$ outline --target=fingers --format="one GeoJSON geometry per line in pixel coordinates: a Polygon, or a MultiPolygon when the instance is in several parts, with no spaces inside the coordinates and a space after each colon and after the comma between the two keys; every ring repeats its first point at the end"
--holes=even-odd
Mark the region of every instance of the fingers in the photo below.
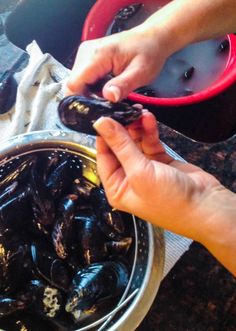
{"type": "Polygon", "coordinates": [[[96,139],[96,145],[97,153],[98,165],[100,165],[99,170],[100,176],[104,178],[106,182],[108,178],[120,167],[120,163],[119,162],[115,156],[102,137],[98,136],[96,139]],[[102,170],[105,169],[105,172],[102,170]]]}
{"type": "MultiPolygon", "coordinates": [[[[135,173],[136,169],[145,165],[148,160],[145,157],[139,150],[129,135],[126,129],[119,124],[115,121],[109,118],[102,117],[95,122],[94,127],[97,131],[102,137],[105,141],[107,145],[110,149],[115,155],[118,161],[121,165],[126,175],[131,176],[135,173]]],[[[103,153],[103,157],[102,161],[104,168],[102,173],[106,172],[106,177],[112,174],[111,168],[108,162],[111,158],[111,156],[103,153]]],[[[113,160],[113,169],[115,168],[113,160]]]]}
{"type": "MultiPolygon", "coordinates": [[[[143,114],[142,114],[141,118],[140,118],[131,124],[127,127],[128,132],[131,138],[135,143],[141,152],[142,150],[142,145],[143,127],[142,122],[143,114]]],[[[143,112],[146,111],[141,104],[134,104],[133,106],[142,110],[143,112]]]]}
{"type": "Polygon", "coordinates": [[[154,160],[165,163],[168,163],[172,161],[172,158],[166,153],[165,149],[159,139],[159,135],[157,123],[155,116],[150,112],[144,109],[142,114],[141,121],[137,121],[131,124],[128,129],[130,136],[134,141],[139,148],[145,155],[149,159],[154,160]]]}
{"type": "Polygon", "coordinates": [[[127,97],[129,93],[130,93],[140,86],[144,85],[148,82],[153,78],[151,73],[147,65],[142,62],[139,56],[135,56],[135,57],[131,59],[130,63],[124,68],[124,70],[106,83],[103,88],[103,97],[111,101],[117,102],[127,97]]]}
{"type": "MultiPolygon", "coordinates": [[[[71,74],[67,82],[67,89],[69,94],[84,94],[87,85],[94,84],[98,80],[102,78],[109,73],[112,69],[112,63],[109,59],[109,54],[105,57],[103,48],[99,47],[99,40],[95,41],[89,41],[82,43],[78,50],[75,62],[71,72],[71,74]]],[[[107,49],[107,54],[109,51],[107,49]]]]}
{"type": "Polygon", "coordinates": [[[160,141],[159,139],[159,135],[157,123],[155,116],[151,113],[146,111],[143,115],[142,121],[143,129],[142,144],[142,148],[143,152],[147,158],[155,160],[160,162],[167,163],[171,162],[172,158],[167,154],[164,147],[160,141]]]}
{"type": "Polygon", "coordinates": [[[112,73],[115,77],[109,80],[103,87],[103,97],[112,102],[117,102],[125,98],[129,93],[153,79],[155,74],[154,70],[151,65],[147,65],[147,61],[145,56],[140,54],[135,51],[129,53],[127,49],[122,47],[124,40],[117,40],[113,37],[107,37],[94,41],[89,41],[82,43],[78,50],[75,63],[72,69],[71,74],[67,82],[67,94],[85,94],[87,85],[95,84],[100,79],[104,78],[108,74],[112,73]]]}

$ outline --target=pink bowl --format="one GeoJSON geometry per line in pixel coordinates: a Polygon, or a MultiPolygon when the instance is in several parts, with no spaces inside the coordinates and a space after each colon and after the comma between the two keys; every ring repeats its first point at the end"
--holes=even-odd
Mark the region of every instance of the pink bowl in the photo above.
{"type": "MultiPolygon", "coordinates": [[[[128,97],[132,101],[155,106],[181,106],[195,104],[211,98],[223,92],[230,86],[236,82],[236,36],[230,33],[227,37],[229,41],[229,56],[224,70],[220,77],[211,85],[207,88],[194,94],[188,96],[169,98],[164,98],[150,97],[135,93],[130,93],[128,97]]],[[[99,38],[104,36],[109,26],[112,22],[117,12],[122,8],[132,4],[137,3],[137,1],[131,0],[121,0],[117,1],[105,0],[97,0],[97,1],[88,14],[84,24],[82,35],[82,41],[99,38]]],[[[158,5],[162,6],[169,2],[168,0],[158,0],[158,5]]],[[[145,4],[149,2],[149,0],[142,0],[141,2],[145,4]]]]}

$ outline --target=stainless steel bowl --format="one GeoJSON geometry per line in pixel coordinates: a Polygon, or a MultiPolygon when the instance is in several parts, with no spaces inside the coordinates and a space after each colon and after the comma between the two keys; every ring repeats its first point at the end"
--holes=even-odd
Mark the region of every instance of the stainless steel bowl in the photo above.
{"type": "MultiPolygon", "coordinates": [[[[133,224],[135,236],[133,261],[133,265],[128,286],[116,307],[105,316],[90,324],[79,328],[77,331],[94,330],[114,330],[131,331],[136,329],[147,313],[157,293],[163,274],[165,250],[163,231],[159,228],[155,228],[150,224],[130,214],[133,224]]],[[[17,157],[22,155],[39,151],[59,151],[71,153],[79,156],[83,163],[83,175],[96,185],[100,184],[96,166],[96,151],[93,147],[95,139],[75,132],[53,131],[38,131],[16,136],[2,143],[1,147],[0,162],[0,166],[12,161],[17,157]]]]}

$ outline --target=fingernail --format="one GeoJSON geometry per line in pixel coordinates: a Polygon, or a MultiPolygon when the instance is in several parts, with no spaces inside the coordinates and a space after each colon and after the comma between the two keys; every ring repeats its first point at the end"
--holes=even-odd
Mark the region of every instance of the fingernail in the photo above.
{"type": "Polygon", "coordinates": [[[118,102],[120,100],[121,96],[121,92],[119,87],[112,85],[113,86],[108,86],[107,88],[107,92],[111,93],[113,97],[113,101],[116,102],[118,102]]]}
{"type": "Polygon", "coordinates": [[[100,117],[93,125],[94,129],[103,137],[108,138],[114,135],[114,132],[115,128],[114,124],[113,124],[111,119],[106,117],[100,117]]]}

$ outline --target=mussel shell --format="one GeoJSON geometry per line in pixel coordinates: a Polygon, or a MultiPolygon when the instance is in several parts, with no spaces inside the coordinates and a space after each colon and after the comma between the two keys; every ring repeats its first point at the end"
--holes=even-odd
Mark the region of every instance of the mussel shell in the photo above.
{"type": "Polygon", "coordinates": [[[36,163],[37,159],[38,158],[34,155],[30,156],[17,158],[14,159],[14,161],[10,161],[6,164],[0,167],[1,171],[0,178],[0,191],[2,192],[6,187],[10,185],[14,182],[16,181],[20,184],[25,182],[30,175],[31,167],[36,163]]]}
{"type": "Polygon", "coordinates": [[[142,2],[137,4],[133,4],[123,8],[119,10],[115,17],[115,20],[126,21],[135,15],[143,6],[142,2]]]}
{"type": "Polygon", "coordinates": [[[52,239],[55,251],[60,258],[64,259],[68,257],[70,250],[71,246],[71,242],[73,239],[73,219],[75,215],[78,197],[76,194],[69,194],[62,199],[58,207],[58,218],[54,226],[52,233],[52,239]]]}
{"type": "Polygon", "coordinates": [[[75,95],[66,97],[59,102],[58,110],[60,118],[63,124],[69,128],[76,131],[81,132],[88,134],[96,134],[96,130],[94,130],[93,125],[97,119],[103,116],[112,118],[117,121],[123,125],[128,125],[135,121],[141,117],[142,111],[139,107],[131,106],[128,104],[123,102],[113,103],[101,98],[95,98],[75,95]]]}
{"type": "Polygon", "coordinates": [[[92,264],[78,271],[73,280],[72,285],[71,292],[68,297],[66,305],[66,311],[70,313],[77,311],[79,318],[81,313],[85,313],[91,309],[96,310],[96,305],[109,299],[121,295],[125,289],[128,283],[128,277],[129,273],[126,267],[123,263],[119,262],[109,261],[104,262],[92,264]]]}
{"type": "Polygon", "coordinates": [[[143,86],[135,90],[135,93],[141,94],[145,96],[152,97],[158,97],[158,94],[156,90],[155,90],[150,86],[143,86]]]}
{"type": "Polygon", "coordinates": [[[91,199],[91,203],[96,214],[98,219],[98,224],[102,231],[108,238],[116,240],[120,240],[125,233],[125,225],[121,213],[117,210],[113,210],[113,209],[108,202],[105,192],[102,188],[94,187],[91,191],[90,197],[91,199]]]}
{"type": "Polygon", "coordinates": [[[78,250],[82,252],[84,264],[89,264],[102,261],[106,258],[107,254],[105,243],[105,239],[103,234],[98,225],[98,221],[95,215],[92,211],[84,211],[86,212],[81,212],[75,216],[75,222],[77,234],[78,250]]]}
{"type": "Polygon", "coordinates": [[[74,181],[82,176],[82,166],[81,161],[74,156],[67,156],[59,162],[58,163],[48,177],[46,182],[46,186],[49,190],[51,194],[51,195],[54,199],[58,199],[63,193],[66,194],[72,185],[74,181]]]}
{"type": "Polygon", "coordinates": [[[71,279],[70,280],[69,272],[68,268],[64,260],[59,259],[51,245],[47,245],[44,243],[40,243],[38,242],[31,245],[31,252],[32,258],[36,272],[39,276],[46,281],[52,286],[67,291],[69,287],[71,279]]]}

